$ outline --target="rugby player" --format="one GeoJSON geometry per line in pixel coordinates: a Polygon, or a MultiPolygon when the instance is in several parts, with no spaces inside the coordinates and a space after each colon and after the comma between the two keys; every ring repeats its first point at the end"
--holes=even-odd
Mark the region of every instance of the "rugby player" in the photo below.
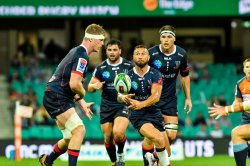
{"type": "Polygon", "coordinates": [[[243,63],[245,76],[237,82],[236,86],[235,95],[235,99],[232,105],[223,107],[218,105],[214,105],[214,107],[209,107],[209,112],[210,116],[215,117],[218,119],[222,116],[226,116],[231,113],[236,112],[242,112],[241,120],[241,124],[233,129],[231,133],[231,139],[232,137],[234,155],[235,161],[237,166],[246,166],[246,164],[247,154],[249,157],[249,147],[248,142],[250,139],[250,85],[250,59],[246,59],[243,63]]]}
{"type": "MultiPolygon", "coordinates": [[[[131,112],[130,116],[130,120],[134,127],[140,134],[152,144],[155,145],[157,155],[160,161],[161,165],[166,166],[170,166],[168,155],[170,155],[170,146],[168,140],[167,135],[164,128],[164,123],[161,111],[158,107],[154,106],[160,99],[162,88],[162,80],[161,73],[157,70],[149,66],[148,63],[150,57],[147,49],[144,45],[140,45],[135,47],[133,55],[133,60],[135,64],[135,67],[127,73],[131,79],[131,89],[128,95],[118,93],[118,101],[122,102],[127,104],[131,112]]],[[[143,151],[144,166],[153,166],[157,161],[152,159],[153,147],[148,151],[143,151]]]]}
{"type": "Polygon", "coordinates": [[[105,30],[99,25],[95,24],[91,24],[86,28],[84,37],[82,43],[78,46],[70,50],[69,52],[59,64],[55,72],[47,84],[46,90],[43,98],[43,102],[44,106],[51,117],[56,120],[56,122],[64,137],[58,141],[54,146],[53,151],[48,155],[44,154],[40,156],[39,161],[42,166],[52,166],[54,161],[62,154],[68,151],[68,166],[76,166],[80,150],[85,133],[85,129],[84,125],[82,121],[76,112],[74,106],[76,101],[79,107],[85,112],[86,116],[90,119],[92,118],[92,113],[90,109],[91,103],[86,103],[84,99],[85,94],[85,90],[83,87],[82,81],[87,72],[88,60],[88,55],[92,52],[98,52],[104,44],[105,30]]]}
{"type": "Polygon", "coordinates": [[[106,47],[106,51],[107,59],[97,66],[94,71],[93,76],[88,86],[88,92],[94,92],[95,90],[102,89],[102,100],[101,105],[100,118],[101,128],[104,135],[104,144],[106,148],[107,152],[112,163],[112,165],[122,166],[125,164],[124,157],[124,151],[123,151],[126,140],[126,136],[125,133],[129,122],[128,117],[129,117],[129,113],[127,108],[124,104],[117,102],[117,92],[114,87],[114,79],[117,74],[122,73],[127,73],[133,66],[131,62],[121,57],[122,50],[121,49],[121,41],[114,39],[112,39],[107,42],[106,47]],[[115,143],[118,148],[116,157],[116,148],[115,143]]]}
{"type": "MultiPolygon", "coordinates": [[[[164,119],[165,125],[165,129],[169,138],[170,144],[176,139],[178,127],[178,112],[177,107],[176,86],[176,82],[179,73],[180,75],[181,85],[182,85],[186,99],[185,100],[184,108],[188,114],[192,109],[192,105],[190,93],[190,81],[188,64],[187,59],[187,54],[185,50],[179,46],[174,43],[176,39],[175,28],[170,25],[164,25],[159,31],[161,45],[156,45],[149,49],[150,58],[149,65],[154,68],[158,70],[162,73],[163,81],[163,85],[162,94],[160,100],[157,105],[161,110],[164,119]]],[[[146,139],[144,142],[145,147],[148,147],[146,139]]]]}

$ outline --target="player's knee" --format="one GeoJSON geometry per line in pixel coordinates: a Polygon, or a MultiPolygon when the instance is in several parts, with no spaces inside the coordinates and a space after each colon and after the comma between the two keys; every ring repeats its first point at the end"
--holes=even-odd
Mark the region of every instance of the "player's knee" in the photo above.
{"type": "Polygon", "coordinates": [[[148,147],[153,147],[154,143],[152,142],[153,141],[145,137],[143,141],[143,145],[147,146],[148,147]]]}
{"type": "Polygon", "coordinates": [[[169,139],[170,144],[176,139],[178,128],[178,124],[174,123],[166,123],[164,127],[167,133],[167,135],[169,139]]]}
{"type": "Polygon", "coordinates": [[[82,122],[82,121],[76,113],[75,113],[66,121],[65,126],[65,127],[70,133],[71,131],[72,136],[82,137],[83,139],[85,132],[85,128],[82,122]]]}
{"type": "Polygon", "coordinates": [[[70,143],[70,139],[65,139],[64,137],[63,141],[64,139],[64,143],[68,148],[69,141],[70,143]]]}
{"type": "Polygon", "coordinates": [[[82,125],[77,126],[72,132],[72,135],[76,135],[80,137],[84,137],[86,131],[84,126],[82,125]]]}
{"type": "Polygon", "coordinates": [[[153,140],[155,140],[155,143],[156,147],[165,147],[165,145],[164,138],[162,137],[157,137],[153,140]]]}
{"type": "Polygon", "coordinates": [[[238,138],[239,134],[239,132],[237,128],[234,128],[231,133],[231,137],[233,141],[234,140],[237,138],[238,138]]]}
{"type": "Polygon", "coordinates": [[[169,143],[171,144],[175,141],[177,134],[175,133],[170,133],[172,134],[168,134],[169,143]]]}
{"type": "Polygon", "coordinates": [[[123,131],[119,130],[114,130],[114,139],[117,141],[121,141],[124,137],[125,133],[123,131]]]}
{"type": "Polygon", "coordinates": [[[65,141],[66,143],[66,140],[70,140],[72,136],[71,132],[65,128],[66,129],[61,130],[63,137],[63,138],[65,141]]]}

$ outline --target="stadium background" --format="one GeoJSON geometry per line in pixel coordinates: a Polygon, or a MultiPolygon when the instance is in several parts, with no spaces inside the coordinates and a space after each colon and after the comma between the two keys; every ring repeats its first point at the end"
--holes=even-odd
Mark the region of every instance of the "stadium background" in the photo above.
{"type": "MultiPolygon", "coordinates": [[[[22,127],[22,135],[24,147],[23,154],[25,158],[35,158],[40,152],[41,147],[54,143],[56,139],[60,138],[61,134],[53,122],[47,116],[42,105],[42,97],[46,81],[55,69],[58,63],[68,50],[81,42],[83,35],[83,30],[89,23],[97,23],[103,26],[108,32],[109,38],[119,38],[123,44],[123,57],[131,60],[132,50],[135,45],[142,43],[149,47],[159,42],[158,28],[166,24],[172,25],[176,28],[177,39],[176,43],[180,45],[188,51],[191,74],[191,94],[194,108],[189,117],[183,112],[184,95],[179,82],[177,87],[178,105],[180,117],[180,129],[178,142],[183,148],[183,154],[185,158],[206,157],[210,158],[223,153],[227,160],[227,155],[231,155],[230,132],[233,127],[238,125],[240,121],[240,114],[229,115],[230,122],[221,121],[215,122],[208,117],[207,108],[214,102],[224,104],[231,104],[234,98],[234,88],[236,81],[242,77],[242,61],[250,56],[250,49],[249,45],[250,39],[250,0],[222,0],[218,1],[212,0],[143,0],[134,1],[130,0],[117,2],[113,0],[103,1],[93,0],[89,2],[83,1],[71,2],[67,0],[60,1],[56,0],[52,2],[48,0],[41,2],[37,0],[9,1],[0,0],[0,102],[1,108],[0,125],[1,129],[0,140],[0,156],[11,158],[11,144],[13,144],[13,118],[15,107],[15,101],[19,100],[22,104],[34,107],[34,113],[31,119],[23,118],[22,127]],[[221,130],[223,134],[222,138],[216,138],[210,134],[215,130],[221,130]],[[202,116],[204,120],[197,119],[197,115],[202,116]]],[[[100,130],[99,119],[100,91],[86,96],[86,101],[96,101],[93,109],[95,113],[93,120],[89,121],[78,111],[82,118],[87,129],[85,145],[94,144],[102,144],[102,134],[100,130]]],[[[141,138],[130,125],[127,131],[128,145],[139,145],[141,138]]],[[[99,55],[91,55],[90,71],[105,58],[103,52],[99,55]]],[[[92,76],[88,75],[85,82],[85,87],[92,76]]],[[[4,160],[0,160],[0,166],[4,165],[4,160]]],[[[232,160],[229,165],[234,165],[232,160]]]]}

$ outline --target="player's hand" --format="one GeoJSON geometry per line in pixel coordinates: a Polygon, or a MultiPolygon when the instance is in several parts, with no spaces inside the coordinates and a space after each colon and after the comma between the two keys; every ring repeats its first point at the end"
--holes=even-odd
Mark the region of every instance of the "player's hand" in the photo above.
{"type": "Polygon", "coordinates": [[[99,82],[94,83],[93,85],[94,89],[98,90],[102,88],[103,86],[104,83],[105,85],[105,81],[101,82],[97,81],[99,82]]]}
{"type": "Polygon", "coordinates": [[[135,96],[135,94],[126,94],[128,95],[123,95],[122,98],[122,100],[125,104],[130,105],[130,102],[133,96],[135,96]]]}
{"type": "Polygon", "coordinates": [[[83,100],[80,100],[78,103],[79,106],[81,110],[82,110],[86,113],[85,114],[89,119],[90,121],[92,119],[92,115],[93,113],[90,108],[93,103],[94,105],[94,102],[91,102],[87,103],[83,100]]]}
{"type": "Polygon", "coordinates": [[[185,102],[184,109],[188,115],[191,111],[192,109],[192,104],[191,99],[186,99],[185,102]]]}
{"type": "Polygon", "coordinates": [[[139,110],[145,107],[142,102],[132,99],[130,99],[130,105],[129,103],[128,109],[137,110],[139,110]]]}
{"type": "Polygon", "coordinates": [[[214,107],[208,107],[209,111],[210,109],[209,113],[211,117],[215,117],[216,120],[220,118],[222,116],[227,116],[228,115],[225,110],[225,107],[218,105],[217,106],[214,102],[214,107]]]}

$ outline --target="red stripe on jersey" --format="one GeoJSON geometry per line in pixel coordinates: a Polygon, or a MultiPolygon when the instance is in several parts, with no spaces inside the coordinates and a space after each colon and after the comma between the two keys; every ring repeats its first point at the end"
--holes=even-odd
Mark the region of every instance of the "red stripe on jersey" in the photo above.
{"type": "Polygon", "coordinates": [[[187,68],[181,71],[182,72],[188,72],[189,70],[189,68],[187,68]]]}
{"type": "Polygon", "coordinates": [[[83,78],[84,76],[84,74],[78,71],[73,70],[70,72],[81,75],[83,78]]]}

